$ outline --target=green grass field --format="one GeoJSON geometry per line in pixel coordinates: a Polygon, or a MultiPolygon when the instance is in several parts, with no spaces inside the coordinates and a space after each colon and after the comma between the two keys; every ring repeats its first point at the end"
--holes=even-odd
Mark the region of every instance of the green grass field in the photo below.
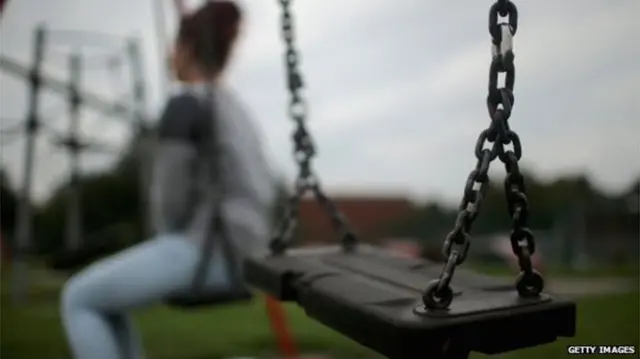
{"type": "MultiPolygon", "coordinates": [[[[270,331],[263,302],[260,300],[245,306],[232,306],[197,312],[181,312],[158,306],[136,314],[149,359],[209,359],[247,355],[269,356],[276,353],[275,339],[270,331]]],[[[1,333],[1,352],[3,358],[20,359],[68,359],[69,355],[60,325],[56,300],[59,283],[55,280],[43,281],[33,291],[31,303],[21,308],[11,306],[6,290],[2,290],[1,333]]],[[[578,334],[576,338],[563,339],[550,345],[509,353],[495,357],[529,359],[565,357],[565,346],[572,344],[600,344],[639,345],[639,293],[628,294],[593,297],[579,300],[578,334]]],[[[292,304],[286,307],[291,326],[299,346],[304,352],[329,354],[337,358],[380,358],[372,352],[307,318],[303,312],[292,304]]],[[[3,280],[2,287],[6,289],[8,280],[3,280]]],[[[474,354],[472,358],[484,358],[485,356],[474,354]]]]}
{"type": "MultiPolygon", "coordinates": [[[[629,278],[637,278],[640,271],[640,266],[636,263],[629,263],[627,264],[619,265],[604,267],[606,266],[598,266],[589,268],[582,270],[577,270],[564,266],[545,266],[543,274],[546,277],[594,278],[610,277],[629,278]]],[[[467,268],[490,275],[503,276],[511,276],[515,277],[517,273],[515,269],[502,263],[491,263],[493,264],[471,262],[465,265],[467,268]]]]}

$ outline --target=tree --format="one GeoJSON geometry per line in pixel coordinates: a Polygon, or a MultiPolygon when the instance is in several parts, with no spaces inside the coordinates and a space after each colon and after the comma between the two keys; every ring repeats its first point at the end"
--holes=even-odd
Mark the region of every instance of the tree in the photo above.
{"type": "MultiPolygon", "coordinates": [[[[80,180],[80,190],[82,194],[82,221],[84,242],[82,247],[109,247],[115,250],[124,245],[141,241],[142,221],[140,210],[139,162],[137,160],[138,148],[135,138],[114,167],[101,172],[82,176],[80,180]],[[105,242],[117,243],[119,246],[105,245],[105,242]]],[[[66,220],[67,195],[70,188],[66,181],[56,188],[50,198],[41,208],[36,217],[36,245],[40,253],[57,253],[64,250],[64,243],[66,220]]]]}
{"type": "Polygon", "coordinates": [[[11,237],[14,232],[16,222],[18,206],[18,197],[15,191],[11,185],[5,170],[0,168],[0,227],[4,235],[11,237]]]}
{"type": "Polygon", "coordinates": [[[457,215],[455,210],[434,202],[430,202],[417,210],[415,214],[409,217],[391,225],[388,231],[390,236],[399,237],[411,237],[418,238],[426,242],[441,241],[454,224],[457,215]]]}
{"type": "MultiPolygon", "coordinates": [[[[559,222],[581,208],[605,207],[614,203],[614,198],[608,197],[594,187],[588,177],[582,175],[563,177],[547,183],[541,181],[529,171],[521,170],[525,180],[525,187],[528,199],[529,219],[528,224],[531,229],[538,230],[550,230],[559,222]]],[[[457,208],[451,207],[436,203],[426,203],[414,216],[393,225],[392,229],[393,235],[416,237],[425,239],[434,238],[441,240],[453,229],[457,214],[457,208]]],[[[491,181],[480,208],[479,213],[472,226],[472,235],[479,235],[511,231],[512,221],[508,213],[504,185],[495,181],[491,181]]]]}
{"type": "MultiPolygon", "coordinates": [[[[82,193],[82,217],[85,242],[83,246],[115,249],[147,239],[142,237],[142,213],[140,204],[141,190],[139,181],[140,169],[138,141],[134,139],[123,153],[122,157],[118,160],[114,167],[99,173],[83,176],[80,181],[80,189],[82,193]]],[[[64,183],[55,189],[52,196],[42,207],[37,216],[36,222],[37,238],[37,245],[41,253],[57,253],[64,249],[64,244],[68,183],[64,183]]],[[[287,195],[287,190],[283,180],[279,177],[276,181],[277,198],[274,208],[274,216],[280,218],[287,195]]]]}

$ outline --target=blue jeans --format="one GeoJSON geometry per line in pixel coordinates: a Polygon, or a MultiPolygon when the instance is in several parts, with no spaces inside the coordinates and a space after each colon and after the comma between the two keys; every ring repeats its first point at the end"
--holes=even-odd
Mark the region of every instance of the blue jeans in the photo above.
{"type": "MultiPolygon", "coordinates": [[[[64,287],[62,294],[62,319],[73,357],[77,359],[143,359],[143,351],[140,339],[129,317],[130,310],[154,303],[172,294],[189,291],[201,252],[197,246],[180,235],[165,235],[137,245],[96,263],[70,278],[64,287]]],[[[207,287],[229,287],[228,278],[224,260],[218,252],[212,258],[207,279],[207,287]]]]}

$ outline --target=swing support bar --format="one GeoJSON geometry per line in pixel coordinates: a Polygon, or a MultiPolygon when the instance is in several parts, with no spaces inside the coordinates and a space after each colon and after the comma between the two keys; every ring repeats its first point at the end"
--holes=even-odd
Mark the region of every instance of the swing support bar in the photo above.
{"type": "Polygon", "coordinates": [[[276,337],[279,350],[284,359],[297,359],[299,356],[299,352],[295,344],[286,319],[286,314],[281,303],[272,297],[267,296],[265,298],[267,314],[269,318],[272,330],[276,337]]]}

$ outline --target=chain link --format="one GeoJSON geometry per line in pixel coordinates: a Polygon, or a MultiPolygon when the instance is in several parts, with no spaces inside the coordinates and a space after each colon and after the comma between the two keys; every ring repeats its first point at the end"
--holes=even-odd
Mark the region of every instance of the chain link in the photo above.
{"type": "Polygon", "coordinates": [[[508,121],[511,115],[514,99],[515,69],[513,47],[513,38],[518,28],[518,12],[516,7],[510,0],[498,0],[490,7],[489,18],[489,32],[492,38],[492,60],[490,64],[487,106],[491,122],[489,127],[480,133],[475,147],[476,165],[468,177],[463,194],[463,198],[458,208],[459,213],[453,229],[446,237],[443,247],[443,253],[447,259],[439,278],[429,283],[423,296],[424,305],[429,309],[446,309],[453,301],[453,292],[450,286],[456,267],[465,261],[470,245],[470,231],[486,193],[489,182],[488,171],[491,163],[497,158],[505,165],[507,174],[505,179],[504,186],[508,212],[512,220],[513,229],[510,236],[513,253],[517,256],[521,271],[516,284],[517,292],[524,297],[539,296],[544,286],[542,276],[532,268],[531,256],[535,251],[535,241],[531,230],[527,228],[528,216],[528,204],[523,177],[519,170],[518,162],[522,155],[521,143],[517,134],[510,129],[508,121]],[[504,87],[498,87],[499,72],[505,74],[504,87]],[[498,15],[509,18],[507,22],[499,22],[498,15]],[[505,149],[507,145],[512,145],[514,149],[505,149]]]}
{"type": "Polygon", "coordinates": [[[295,190],[289,199],[285,211],[284,217],[270,243],[270,247],[273,254],[280,254],[284,252],[289,244],[298,224],[300,199],[309,191],[324,208],[331,220],[332,225],[342,236],[342,243],[345,249],[351,250],[356,242],[356,237],[343,215],[329,197],[325,195],[320,184],[319,180],[313,172],[311,166],[311,160],[317,154],[312,138],[306,127],[307,104],[301,93],[304,86],[302,76],[298,68],[299,56],[294,44],[295,39],[292,15],[290,11],[290,0],[280,0],[282,11],[282,20],[281,29],[286,48],[285,57],[287,76],[287,84],[290,95],[289,114],[296,126],[292,136],[294,144],[294,157],[298,167],[298,174],[295,184],[295,190]]]}

